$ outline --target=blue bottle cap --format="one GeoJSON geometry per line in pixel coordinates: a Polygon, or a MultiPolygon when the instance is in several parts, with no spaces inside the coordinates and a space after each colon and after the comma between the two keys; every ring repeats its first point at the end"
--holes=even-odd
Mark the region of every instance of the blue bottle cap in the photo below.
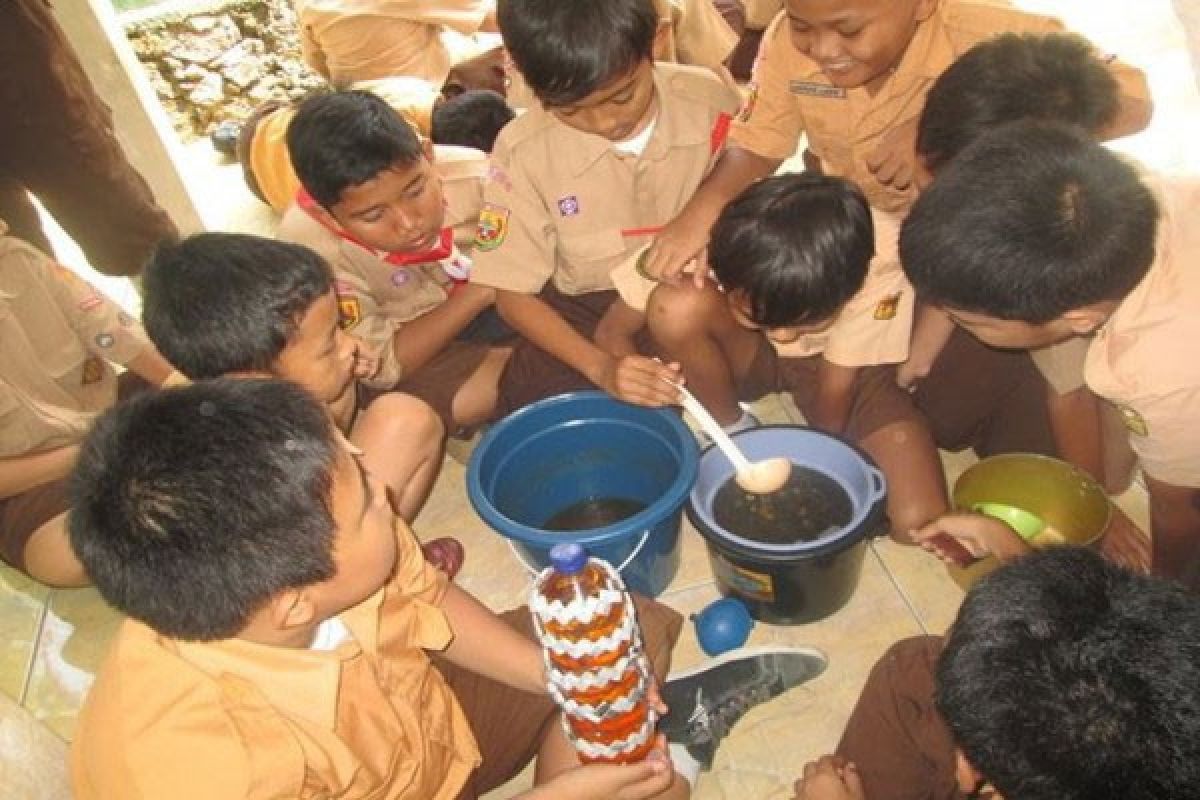
{"type": "Polygon", "coordinates": [[[576,574],[583,570],[588,560],[587,552],[582,546],[576,543],[561,543],[552,547],[549,553],[550,562],[554,569],[561,573],[569,575],[576,574]]]}

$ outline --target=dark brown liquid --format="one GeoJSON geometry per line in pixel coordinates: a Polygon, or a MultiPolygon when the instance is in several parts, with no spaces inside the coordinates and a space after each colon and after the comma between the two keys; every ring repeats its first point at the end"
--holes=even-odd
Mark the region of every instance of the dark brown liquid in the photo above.
{"type": "Polygon", "coordinates": [[[732,477],[717,491],[713,504],[713,515],[718,525],[725,530],[747,539],[772,544],[786,544],[799,541],[812,541],[833,530],[842,528],[852,520],[853,506],[848,493],[831,477],[809,468],[793,465],[789,480],[779,491],[767,494],[751,494],[740,488],[732,477]]]}
{"type": "Polygon", "coordinates": [[[621,498],[586,498],[556,513],[542,525],[543,529],[553,531],[573,531],[593,529],[608,526],[632,516],[645,509],[647,505],[639,501],[621,498]]]}

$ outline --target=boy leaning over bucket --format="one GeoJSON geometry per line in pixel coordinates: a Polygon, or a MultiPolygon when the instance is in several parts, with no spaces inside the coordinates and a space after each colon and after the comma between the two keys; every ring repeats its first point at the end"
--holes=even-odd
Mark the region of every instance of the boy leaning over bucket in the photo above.
{"type": "Polygon", "coordinates": [[[508,125],[498,137],[485,189],[471,285],[494,287],[500,314],[528,340],[519,346],[501,381],[501,406],[506,412],[558,392],[595,385],[622,399],[654,405],[675,402],[678,371],[639,354],[634,347],[616,355],[591,340],[598,322],[616,298],[610,271],[645,246],[656,230],[681,209],[721,150],[729,121],[740,100],[736,89],[705,69],[653,62],[656,31],[662,31],[652,0],[501,0],[497,13],[512,60],[542,104],[508,125]]]}
{"type": "Polygon", "coordinates": [[[878,464],[889,480],[888,511],[893,535],[905,541],[907,533],[946,511],[948,504],[941,466],[926,424],[906,393],[896,386],[891,365],[907,351],[909,329],[897,308],[908,286],[895,257],[874,253],[874,241],[895,242],[895,234],[879,236],[872,220],[887,224],[886,218],[872,212],[859,188],[843,178],[806,173],[775,176],[751,186],[725,208],[713,229],[709,260],[718,284],[684,288],[690,299],[684,320],[658,301],[676,288],[638,277],[636,264],[622,266],[613,275],[623,299],[634,308],[646,306],[649,331],[663,354],[679,362],[693,392],[716,414],[725,407],[744,415],[738,404],[775,391],[788,391],[811,425],[857,442],[878,464]]]}
{"type": "Polygon", "coordinates": [[[446,151],[422,143],[411,128],[381,99],[368,92],[348,91],[315,96],[304,102],[288,128],[288,147],[303,190],[281,220],[278,237],[313,248],[333,266],[343,327],[362,342],[366,352],[380,363],[378,371],[362,380],[372,390],[398,389],[427,401],[440,415],[451,433],[493,417],[499,376],[512,351],[503,341],[511,336],[492,312],[494,290],[466,283],[472,257],[460,247],[474,231],[480,208],[480,180],[487,164],[483,153],[462,149],[469,156],[452,161],[446,151]]]}
{"type": "Polygon", "coordinates": [[[873,668],[835,754],[807,764],[795,788],[798,800],[958,800],[965,797],[1004,800],[1183,800],[1194,797],[1200,781],[1200,605],[1180,587],[1125,571],[1083,548],[1060,548],[1026,558],[989,575],[969,592],[947,637],[921,637],[898,642],[873,668]]]}
{"type": "MultiPolygon", "coordinates": [[[[157,346],[187,376],[195,381],[227,375],[273,375],[300,384],[325,406],[341,432],[361,451],[362,461],[385,485],[397,515],[411,523],[426,500],[441,467],[444,429],[435,413],[420,399],[395,391],[368,398],[360,389],[358,376],[374,368],[354,338],[340,330],[332,270],[319,255],[305,247],[245,234],[202,233],[159,249],[145,270],[144,316],[148,333],[157,346]]],[[[431,561],[452,576],[462,564],[462,548],[455,540],[439,539],[425,545],[431,561]]]]}
{"type": "MultiPolygon", "coordinates": [[[[917,196],[913,181],[916,126],[926,93],[935,78],[972,45],[1000,32],[1050,32],[1064,29],[1055,19],[973,0],[789,0],[764,35],[753,77],[751,94],[730,132],[730,145],[682,212],[661,231],[646,261],[647,273],[671,280],[702,251],[720,209],[750,183],[772,173],[795,152],[801,133],[823,171],[846,177],[861,186],[873,209],[902,214],[917,196]]],[[[1150,118],[1148,92],[1142,73],[1114,61],[1110,66],[1121,87],[1121,104],[1112,135],[1140,130],[1150,118]]],[[[702,281],[703,268],[694,273],[702,281]]]]}
{"type": "MultiPolygon", "coordinates": [[[[127,615],[85,704],[71,751],[72,781],[78,800],[139,797],[206,798],[337,797],[349,800],[471,800],[507,781],[537,755],[536,787],[520,797],[595,800],[687,797],[689,791],[660,746],[643,763],[627,766],[580,766],[546,690],[541,656],[525,608],[497,616],[424,562],[408,527],[391,511],[384,486],[359,462],[315,399],[293,384],[265,379],[218,379],[145,398],[103,418],[84,447],[74,482],[70,537],[104,598],[127,615]]],[[[742,659],[704,671],[705,678],[725,678],[720,708],[693,691],[681,712],[716,723],[799,681],[765,692],[749,678],[782,680],[763,659],[742,659]]],[[[638,610],[649,658],[661,675],[682,622],[678,614],[652,601],[638,600],[638,610]]],[[[695,690],[701,676],[682,679],[695,690]]]]}
{"type": "Polygon", "coordinates": [[[899,246],[904,268],[917,290],[948,313],[953,321],[987,344],[1007,348],[1035,348],[1079,337],[1091,337],[1084,370],[1088,388],[1120,410],[1149,490],[1153,572],[1200,587],[1200,432],[1194,421],[1200,410],[1200,364],[1187,350],[1200,336],[1200,274],[1190,264],[1200,248],[1200,233],[1192,221],[1200,202],[1200,182],[1192,178],[1150,175],[1106,150],[1083,131],[1047,122],[1008,123],[977,139],[943,169],[919,199],[903,228],[899,246]]]}

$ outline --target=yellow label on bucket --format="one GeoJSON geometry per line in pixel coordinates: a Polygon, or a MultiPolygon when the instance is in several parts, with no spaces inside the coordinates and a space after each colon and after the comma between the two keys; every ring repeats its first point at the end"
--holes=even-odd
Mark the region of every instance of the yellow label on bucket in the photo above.
{"type": "Polygon", "coordinates": [[[751,599],[772,603],[775,599],[774,583],[770,575],[756,572],[737,566],[723,559],[716,559],[714,563],[714,571],[718,579],[726,584],[736,593],[751,599]]]}

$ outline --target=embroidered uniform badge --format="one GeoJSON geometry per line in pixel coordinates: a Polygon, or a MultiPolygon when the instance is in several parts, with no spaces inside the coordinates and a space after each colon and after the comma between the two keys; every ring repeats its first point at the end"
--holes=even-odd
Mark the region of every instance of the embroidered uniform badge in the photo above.
{"type": "Polygon", "coordinates": [[[91,356],[83,364],[81,376],[81,384],[85,386],[94,384],[102,380],[104,374],[103,361],[99,357],[91,356]]]}
{"type": "Polygon", "coordinates": [[[355,297],[340,297],[338,300],[339,312],[339,324],[342,329],[348,329],[357,325],[361,320],[361,309],[359,300],[355,297]]]}
{"type": "Polygon", "coordinates": [[[897,314],[902,292],[897,292],[882,299],[877,305],[873,313],[873,319],[881,321],[893,320],[897,314]]]}
{"type": "Polygon", "coordinates": [[[508,233],[510,210],[501,206],[486,202],[480,213],[475,240],[475,247],[484,252],[496,249],[503,243],[508,233]]]}
{"type": "Polygon", "coordinates": [[[1148,435],[1148,427],[1144,419],[1141,414],[1131,407],[1127,406],[1119,406],[1118,410],[1127,429],[1133,434],[1144,437],[1148,435]]]}
{"type": "Polygon", "coordinates": [[[577,196],[573,195],[569,195],[561,198],[556,202],[561,216],[566,217],[577,215],[580,211],[580,206],[577,196]]]}

